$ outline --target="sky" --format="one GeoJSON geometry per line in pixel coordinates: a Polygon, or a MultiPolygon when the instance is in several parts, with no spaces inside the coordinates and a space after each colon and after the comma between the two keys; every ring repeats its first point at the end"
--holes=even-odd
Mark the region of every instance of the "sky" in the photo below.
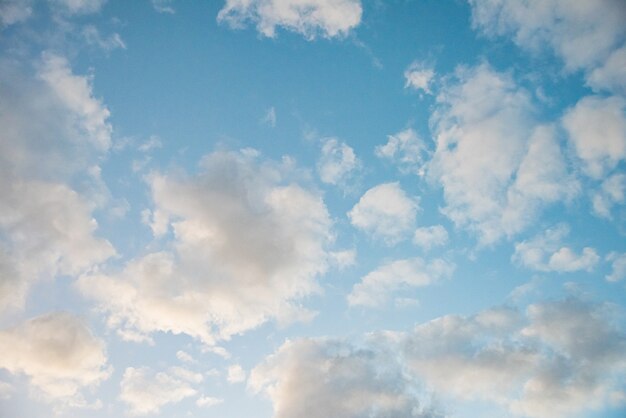
{"type": "Polygon", "coordinates": [[[0,0],[0,417],[398,418],[618,418],[626,415],[626,2],[613,0],[0,0]]]}

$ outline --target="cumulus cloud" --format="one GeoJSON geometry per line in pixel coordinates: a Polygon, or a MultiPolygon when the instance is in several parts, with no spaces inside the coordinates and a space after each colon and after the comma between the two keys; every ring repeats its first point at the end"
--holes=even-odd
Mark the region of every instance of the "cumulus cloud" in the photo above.
{"type": "Polygon", "coordinates": [[[353,226],[370,234],[376,239],[381,239],[389,245],[393,245],[405,238],[408,232],[412,230],[414,226],[416,214],[419,208],[417,200],[409,197],[400,186],[398,182],[380,184],[368,190],[351,210],[348,215],[353,226]]]}
{"type": "Polygon", "coordinates": [[[294,341],[288,341],[251,372],[248,384],[253,391],[266,393],[270,398],[274,407],[274,418],[294,418],[298,417],[323,418],[334,416],[349,418],[369,417],[380,418],[393,416],[423,418],[440,416],[421,407],[412,381],[404,374],[401,366],[390,352],[372,347],[360,347],[341,340],[325,339],[301,339],[294,341]]]}
{"type": "Polygon", "coordinates": [[[564,224],[560,224],[555,227],[548,229],[543,233],[533,238],[519,242],[515,244],[515,251],[511,260],[518,264],[535,270],[547,272],[551,271],[562,272],[572,272],[582,270],[591,271],[600,259],[595,249],[586,246],[579,254],[569,247],[563,246],[562,241],[569,235],[569,227],[564,224]]]}
{"type": "Polygon", "coordinates": [[[403,173],[414,173],[422,176],[424,173],[424,166],[428,155],[426,145],[414,129],[409,128],[393,135],[388,135],[388,140],[386,144],[375,147],[375,155],[380,158],[388,160],[397,165],[399,170],[403,173]]]}
{"type": "Polygon", "coordinates": [[[418,62],[414,62],[404,71],[405,83],[405,88],[410,88],[416,91],[425,93],[426,94],[432,94],[431,85],[435,76],[435,71],[431,66],[418,62]]]}
{"type": "Polygon", "coordinates": [[[626,203],[626,175],[622,174],[615,174],[603,180],[598,191],[597,189],[592,195],[593,212],[597,215],[604,218],[611,219],[612,217],[612,210],[615,205],[626,203]]]}
{"type": "Polygon", "coordinates": [[[61,57],[46,53],[36,67],[36,73],[29,67],[16,61],[0,61],[0,123],[4,128],[0,134],[0,280],[0,310],[22,307],[29,288],[36,281],[62,275],[77,275],[114,254],[114,249],[108,241],[96,237],[97,222],[91,216],[96,203],[92,196],[78,193],[69,184],[73,177],[79,176],[93,183],[90,187],[99,195],[101,187],[96,158],[110,147],[111,127],[108,123],[109,110],[93,94],[89,78],[73,74],[67,61],[61,57]]]}
{"type": "Polygon", "coordinates": [[[598,88],[613,88],[616,82],[620,84],[620,89],[625,88],[625,78],[618,79],[625,70],[618,65],[623,59],[626,30],[624,24],[626,20],[626,5],[620,0],[601,0],[591,3],[583,1],[574,2],[567,0],[534,1],[514,0],[471,0],[473,25],[489,36],[504,35],[511,35],[515,43],[522,48],[537,52],[547,47],[561,58],[568,70],[583,70],[589,74],[589,81],[592,86],[598,88]]]}
{"type": "Polygon", "coordinates": [[[104,343],[93,335],[82,320],[68,313],[62,312],[55,312],[31,319],[8,329],[0,330],[0,350],[3,354],[0,359],[0,367],[14,374],[27,376],[31,385],[39,391],[44,400],[68,406],[88,406],[80,390],[86,387],[95,386],[110,376],[110,370],[107,366],[107,360],[104,343]]]}
{"type": "Polygon", "coordinates": [[[448,241],[448,233],[446,229],[441,225],[433,225],[435,226],[423,227],[419,228],[415,231],[413,239],[414,244],[426,250],[427,250],[435,246],[440,246],[445,245],[448,241]]]}
{"type": "Polygon", "coordinates": [[[200,398],[196,399],[196,404],[198,407],[202,407],[206,408],[218,405],[224,402],[224,400],[220,398],[218,398],[205,396],[200,398]]]}
{"type": "Polygon", "coordinates": [[[146,367],[135,368],[130,367],[125,370],[120,386],[120,399],[127,404],[129,414],[135,416],[151,414],[157,414],[164,405],[180,402],[186,398],[196,395],[198,392],[195,386],[202,381],[202,376],[183,368],[171,368],[166,371],[156,371],[146,367]]]}
{"type": "Polygon", "coordinates": [[[218,22],[223,22],[235,28],[242,27],[248,22],[256,24],[257,30],[266,37],[276,37],[276,27],[281,27],[290,31],[298,33],[311,40],[318,36],[329,38],[345,36],[361,22],[362,8],[360,0],[289,0],[285,1],[273,0],[227,0],[217,17],[218,22]]]}
{"type": "Polygon", "coordinates": [[[466,401],[483,401],[503,407],[503,416],[518,415],[533,418],[562,418],[581,415],[607,406],[624,395],[623,376],[626,369],[626,336],[615,324],[615,312],[609,305],[595,304],[570,298],[564,300],[536,303],[521,311],[511,307],[497,307],[484,310],[472,316],[446,315],[421,324],[406,332],[381,332],[369,334],[366,340],[358,343],[334,339],[300,339],[287,342],[252,371],[248,383],[252,390],[265,392],[273,401],[275,418],[306,416],[386,417],[391,416],[444,416],[429,408],[418,407],[418,398],[436,397],[455,407],[466,401]]]}
{"type": "Polygon", "coordinates": [[[583,163],[582,170],[588,175],[595,179],[599,179],[603,177],[616,167],[618,163],[626,158],[626,102],[623,98],[613,97],[604,98],[596,96],[590,96],[582,99],[563,116],[563,126],[567,131],[576,153],[583,163]]]}
{"type": "Polygon", "coordinates": [[[611,273],[605,276],[606,280],[613,282],[623,280],[626,276],[626,253],[611,252],[611,253],[607,255],[606,260],[611,262],[611,266],[612,270],[611,273]]]}
{"type": "Polygon", "coordinates": [[[28,0],[5,0],[0,5],[0,22],[3,26],[7,26],[25,21],[32,15],[32,1],[28,0]]]}
{"type": "Polygon", "coordinates": [[[227,381],[232,384],[240,383],[246,380],[246,373],[242,367],[238,364],[234,364],[229,366],[227,370],[227,381]]]}
{"type": "Polygon", "coordinates": [[[123,270],[116,273],[85,275],[78,283],[81,292],[99,303],[100,308],[108,314],[108,325],[126,335],[145,336],[157,331],[187,334],[209,344],[256,327],[272,318],[284,322],[309,319],[313,313],[301,307],[298,300],[320,290],[315,278],[326,270],[329,256],[326,249],[331,239],[331,221],[325,205],[318,194],[295,183],[289,173],[291,164],[284,165],[263,161],[257,152],[248,149],[240,152],[214,152],[202,160],[200,173],[192,177],[154,173],[148,180],[156,212],[164,218],[164,229],[173,231],[173,238],[166,246],[172,250],[153,252],[130,261],[123,270]]]}
{"type": "Polygon", "coordinates": [[[548,204],[570,199],[578,193],[579,186],[568,170],[553,126],[536,124],[533,118],[533,106],[528,93],[517,85],[509,75],[496,72],[484,63],[477,67],[459,69],[456,75],[457,81],[443,87],[437,97],[438,106],[431,119],[436,146],[436,150],[427,168],[429,178],[443,186],[445,205],[442,210],[457,226],[468,228],[477,234],[481,244],[490,244],[505,236],[512,236],[524,230],[536,216],[540,209],[548,204]]]}
{"type": "Polygon", "coordinates": [[[421,258],[395,260],[382,265],[362,278],[360,282],[355,285],[347,298],[348,302],[351,306],[359,306],[374,307],[382,305],[387,299],[389,294],[399,289],[426,286],[442,279],[450,277],[454,270],[454,265],[442,259],[434,259],[428,262],[421,258]]]}
{"type": "Polygon", "coordinates": [[[345,143],[341,142],[335,138],[327,138],[322,141],[322,145],[321,154],[317,164],[317,169],[321,180],[325,183],[339,186],[345,189],[349,186],[349,182],[354,176],[361,164],[351,147],[345,143]]]}
{"type": "Polygon", "coordinates": [[[524,315],[510,308],[497,308],[484,311],[472,317],[446,316],[418,326],[412,331],[404,335],[403,352],[412,373],[423,379],[437,392],[459,399],[482,399],[506,406],[513,414],[537,418],[569,417],[607,405],[614,394],[624,392],[619,377],[626,367],[625,335],[613,326],[610,313],[606,306],[589,304],[575,299],[531,305],[524,315]]]}

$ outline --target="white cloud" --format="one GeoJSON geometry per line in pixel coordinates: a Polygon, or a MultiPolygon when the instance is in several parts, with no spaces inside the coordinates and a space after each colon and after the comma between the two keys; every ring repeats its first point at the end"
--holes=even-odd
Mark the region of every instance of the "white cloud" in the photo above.
{"type": "Polygon", "coordinates": [[[522,241],[515,244],[515,251],[511,260],[518,264],[535,270],[547,272],[551,271],[562,272],[571,272],[583,270],[591,271],[598,262],[600,258],[594,249],[586,246],[579,255],[569,247],[562,245],[562,241],[569,233],[569,227],[564,224],[560,224],[531,239],[522,241]]]}
{"type": "Polygon", "coordinates": [[[184,351],[180,350],[176,352],[176,358],[185,363],[196,363],[196,362],[190,354],[184,351]]]}
{"type": "Polygon", "coordinates": [[[274,418],[321,418],[334,417],[351,418],[368,417],[372,418],[395,417],[434,418],[438,416],[421,408],[415,389],[392,354],[372,347],[360,347],[340,340],[324,339],[302,339],[294,341],[288,341],[251,372],[248,385],[253,391],[266,393],[271,399],[274,409],[274,418]]]}
{"type": "Polygon", "coordinates": [[[432,94],[431,85],[435,76],[435,72],[432,67],[420,62],[414,62],[404,71],[405,83],[405,88],[410,88],[420,92],[420,91],[426,94],[432,94]]]}
{"type": "Polygon", "coordinates": [[[320,290],[315,278],[326,270],[329,256],[326,249],[331,239],[331,221],[321,196],[294,183],[289,172],[293,167],[263,161],[256,152],[248,149],[240,152],[215,152],[202,159],[202,172],[193,177],[169,175],[155,173],[148,180],[157,212],[161,213],[174,235],[167,245],[168,251],[154,252],[130,261],[121,272],[114,274],[93,274],[82,277],[78,284],[83,294],[96,300],[108,316],[109,326],[120,331],[132,331],[145,336],[157,331],[188,334],[208,344],[254,328],[271,319],[285,322],[309,319],[314,314],[299,305],[299,299],[320,290]]]}
{"type": "Polygon", "coordinates": [[[159,13],[163,13],[174,14],[176,10],[172,7],[173,1],[174,0],[151,0],[152,5],[155,10],[159,13]]]}
{"type": "Polygon", "coordinates": [[[403,336],[396,336],[393,340],[404,339],[403,352],[412,374],[426,382],[437,393],[450,395],[457,399],[478,399],[495,402],[508,408],[512,414],[536,418],[547,418],[577,416],[582,413],[607,405],[613,393],[620,393],[621,387],[620,377],[626,368],[626,340],[624,334],[613,327],[608,307],[591,305],[573,299],[562,301],[542,303],[530,306],[524,316],[509,308],[497,308],[481,312],[473,317],[445,316],[421,325],[403,336]]]}
{"type": "Polygon", "coordinates": [[[318,36],[329,38],[341,36],[345,36],[361,22],[362,8],[360,0],[227,0],[217,17],[218,22],[224,22],[235,28],[243,27],[248,21],[254,23],[261,34],[267,37],[276,37],[276,27],[281,27],[300,34],[310,40],[318,36]]]}
{"type": "Polygon", "coordinates": [[[352,225],[370,234],[377,239],[381,239],[390,245],[395,244],[403,239],[414,227],[415,219],[419,206],[416,199],[409,198],[399,184],[399,182],[381,184],[370,189],[364,194],[348,214],[352,225]]]}
{"type": "Polygon", "coordinates": [[[82,33],[84,38],[87,44],[93,45],[98,47],[108,52],[118,48],[122,49],[126,49],[126,46],[120,35],[118,33],[114,33],[107,37],[103,37],[95,26],[91,25],[84,26],[82,33]]]}
{"type": "Polygon", "coordinates": [[[511,35],[518,46],[536,52],[548,48],[564,61],[565,67],[569,70],[582,69],[589,74],[589,82],[595,88],[613,88],[617,83],[622,90],[625,85],[624,78],[618,79],[625,69],[619,67],[619,63],[623,61],[623,44],[626,31],[624,24],[626,20],[626,5],[620,0],[599,0],[594,2],[562,0],[471,0],[473,25],[487,35],[511,35]]]}
{"type": "Polygon", "coordinates": [[[5,26],[7,26],[25,21],[32,15],[32,1],[28,0],[5,0],[0,5],[0,23],[5,26]]]}
{"type": "Polygon", "coordinates": [[[224,402],[224,400],[220,398],[210,397],[208,397],[204,396],[206,397],[201,397],[197,399],[196,404],[199,407],[204,407],[206,408],[218,405],[224,402]]]}
{"type": "Polygon", "coordinates": [[[238,364],[234,364],[229,366],[227,370],[227,381],[232,384],[240,383],[246,380],[246,373],[242,367],[238,364]]]}
{"type": "Polygon", "coordinates": [[[389,160],[396,164],[402,173],[414,173],[422,176],[424,173],[424,165],[428,156],[426,145],[422,139],[420,138],[415,130],[409,128],[405,130],[388,136],[388,142],[384,145],[380,145],[375,148],[375,155],[380,158],[389,160]]]}
{"type": "Polygon", "coordinates": [[[67,61],[60,57],[46,53],[37,67],[37,74],[32,74],[32,70],[18,61],[0,61],[0,125],[4,128],[0,134],[0,258],[0,311],[10,308],[22,308],[30,285],[40,280],[53,278],[57,275],[77,275],[115,254],[110,243],[94,236],[98,226],[91,213],[104,190],[95,161],[97,157],[107,150],[110,143],[111,128],[107,121],[108,109],[93,97],[90,79],[72,74],[67,61]],[[82,177],[87,190],[81,195],[67,184],[74,177],[82,177]]]}
{"type": "Polygon", "coordinates": [[[612,215],[611,211],[614,205],[626,203],[626,175],[622,174],[614,174],[604,180],[600,186],[600,189],[594,192],[592,196],[593,211],[597,215],[604,218],[611,219],[612,215]]]}
{"type": "Polygon", "coordinates": [[[31,319],[14,327],[0,331],[0,366],[13,374],[22,374],[27,376],[31,385],[39,390],[44,400],[61,404],[65,406],[87,406],[81,390],[86,387],[96,386],[108,377],[110,372],[103,342],[95,337],[80,319],[68,313],[56,312],[31,319]]]}
{"type": "Polygon", "coordinates": [[[607,255],[606,260],[611,262],[611,266],[612,270],[611,273],[605,276],[606,280],[613,282],[623,280],[626,276],[626,253],[611,252],[611,253],[607,255]]]}
{"type": "Polygon", "coordinates": [[[618,163],[626,158],[626,100],[616,97],[603,98],[595,96],[590,96],[582,99],[563,116],[563,125],[567,131],[570,139],[578,156],[583,162],[583,171],[592,178],[599,179],[603,177],[616,167],[618,163]]]}
{"type": "Polygon", "coordinates": [[[184,399],[198,394],[195,386],[198,382],[193,373],[185,369],[180,369],[171,368],[166,371],[158,372],[147,367],[134,368],[130,367],[125,370],[121,383],[120,399],[128,405],[130,415],[139,416],[137,415],[157,414],[164,405],[180,402],[184,399]]]}
{"type": "Polygon", "coordinates": [[[49,0],[50,4],[54,7],[58,7],[60,10],[69,14],[76,15],[88,14],[98,12],[107,0],[49,0]]]}
{"type": "Polygon", "coordinates": [[[335,138],[327,138],[322,141],[321,155],[317,164],[317,170],[321,180],[325,183],[339,186],[344,188],[348,187],[348,182],[354,177],[355,173],[361,165],[352,148],[345,143],[341,142],[335,138]]]}
{"type": "Polygon", "coordinates": [[[436,225],[428,227],[423,227],[416,229],[413,239],[413,243],[426,250],[427,250],[435,246],[440,246],[445,245],[448,241],[448,233],[446,229],[441,225],[436,225]]]}
{"type": "Polygon", "coordinates": [[[443,185],[445,204],[442,210],[457,226],[468,228],[477,234],[481,244],[490,244],[505,236],[511,236],[520,232],[529,225],[543,206],[569,199],[578,192],[578,184],[569,174],[553,127],[537,124],[533,119],[533,108],[528,92],[517,86],[509,75],[495,72],[486,63],[474,68],[462,68],[457,71],[458,83],[449,84],[441,89],[437,97],[438,107],[431,118],[437,148],[427,168],[429,178],[443,185]]]}
{"type": "Polygon", "coordinates": [[[339,270],[355,265],[356,261],[357,253],[355,249],[350,249],[352,250],[348,250],[334,251],[329,253],[330,261],[332,264],[336,265],[339,270]]]}
{"type": "Polygon", "coordinates": [[[354,306],[358,305],[369,307],[379,306],[386,302],[389,293],[405,288],[420,287],[429,285],[444,278],[450,277],[454,270],[454,265],[442,259],[434,259],[428,262],[420,258],[394,260],[385,264],[363,277],[359,283],[355,284],[347,298],[349,305],[354,306]]]}

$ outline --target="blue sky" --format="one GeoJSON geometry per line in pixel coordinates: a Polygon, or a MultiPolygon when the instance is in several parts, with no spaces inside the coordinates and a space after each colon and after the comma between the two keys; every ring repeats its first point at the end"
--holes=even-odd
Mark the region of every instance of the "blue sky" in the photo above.
{"type": "Polygon", "coordinates": [[[34,417],[371,417],[620,417],[626,413],[626,9],[622,0],[447,0],[228,0],[206,1],[146,0],[4,0],[0,8],[0,417],[34,417]]]}

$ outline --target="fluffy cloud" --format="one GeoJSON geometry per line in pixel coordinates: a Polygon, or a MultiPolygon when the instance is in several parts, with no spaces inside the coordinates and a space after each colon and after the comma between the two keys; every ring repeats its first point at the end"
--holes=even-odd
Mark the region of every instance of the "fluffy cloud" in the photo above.
{"type": "Polygon", "coordinates": [[[396,134],[388,136],[388,143],[375,147],[375,155],[380,158],[389,160],[396,164],[401,172],[406,173],[414,173],[420,175],[424,175],[424,166],[427,156],[427,149],[424,141],[420,138],[415,130],[409,128],[396,134]]]}
{"type": "Polygon", "coordinates": [[[266,37],[275,37],[277,27],[282,27],[286,29],[303,35],[308,39],[312,39],[319,35],[328,38],[346,35],[361,22],[362,8],[360,0],[288,0],[284,1],[274,0],[228,0],[217,16],[218,22],[225,22],[233,27],[242,27],[248,20],[256,25],[258,31],[266,37]]]}
{"type": "Polygon", "coordinates": [[[234,364],[229,366],[227,372],[227,381],[232,384],[241,382],[245,381],[246,377],[246,373],[243,369],[239,364],[234,364]]]}
{"type": "Polygon", "coordinates": [[[612,208],[617,204],[622,204],[626,203],[626,175],[622,174],[614,174],[603,181],[600,186],[599,190],[595,191],[592,196],[593,211],[598,216],[609,219],[612,217],[612,208]]]}
{"type": "Polygon", "coordinates": [[[0,5],[0,23],[5,26],[7,26],[27,20],[32,14],[32,2],[28,0],[5,0],[0,5]]]}
{"type": "Polygon", "coordinates": [[[606,260],[611,262],[612,270],[610,274],[605,276],[606,280],[613,282],[623,280],[626,276],[626,253],[619,253],[613,252],[606,256],[606,260]]]}
{"type": "Polygon", "coordinates": [[[563,125],[568,133],[577,155],[582,160],[584,173],[596,179],[601,178],[615,168],[619,162],[626,159],[626,100],[616,97],[605,98],[594,96],[590,96],[582,99],[563,116],[563,125]]]}
{"type": "Polygon", "coordinates": [[[414,62],[404,71],[405,83],[405,88],[410,88],[426,94],[432,94],[431,88],[430,86],[435,76],[435,73],[433,68],[423,63],[414,62]]]}
{"type": "Polygon", "coordinates": [[[31,319],[12,328],[0,331],[0,350],[3,354],[0,359],[0,366],[13,374],[22,374],[28,377],[31,385],[38,389],[46,401],[59,402],[71,406],[86,406],[86,402],[80,391],[83,387],[96,385],[109,376],[110,371],[106,364],[107,360],[103,342],[95,337],[80,319],[68,313],[56,312],[31,319]]]}
{"type": "Polygon", "coordinates": [[[441,259],[434,259],[428,262],[420,258],[411,258],[392,261],[381,266],[363,277],[360,282],[355,285],[347,298],[348,302],[351,306],[357,305],[371,307],[380,306],[385,302],[391,292],[404,288],[426,286],[444,278],[451,277],[455,266],[441,259]]]}
{"type": "Polygon", "coordinates": [[[323,339],[302,339],[287,342],[252,371],[248,383],[249,387],[256,392],[263,391],[271,398],[274,408],[274,418],[294,418],[298,417],[323,418],[334,416],[349,418],[369,417],[378,418],[395,416],[423,418],[439,416],[421,408],[412,383],[403,372],[402,368],[391,353],[372,347],[359,347],[341,340],[323,339]]]}
{"type": "Polygon", "coordinates": [[[120,399],[128,405],[130,414],[134,416],[152,414],[157,414],[163,405],[179,402],[198,393],[195,385],[202,381],[202,376],[182,368],[171,368],[166,371],[157,372],[147,367],[136,368],[130,367],[125,370],[121,383],[120,399]]]}
{"type": "Polygon", "coordinates": [[[325,183],[337,185],[343,188],[349,187],[347,183],[361,164],[355,154],[353,149],[345,143],[341,142],[334,138],[323,139],[320,159],[317,164],[317,169],[321,180],[325,183]]]}
{"type": "Polygon", "coordinates": [[[200,173],[194,177],[154,174],[148,179],[156,210],[163,221],[163,233],[172,228],[173,238],[168,245],[172,250],[151,253],[131,261],[118,274],[92,274],[79,279],[79,287],[83,294],[96,300],[108,316],[108,324],[130,338],[144,338],[154,331],[184,333],[210,344],[253,328],[271,319],[287,322],[311,317],[312,313],[298,305],[298,300],[320,289],[315,278],[326,270],[329,255],[325,249],[330,240],[331,221],[322,199],[315,193],[290,181],[290,164],[282,165],[262,161],[255,151],[245,150],[241,152],[215,152],[203,158],[200,173]]]}
{"type": "Polygon", "coordinates": [[[517,234],[530,224],[540,209],[547,204],[569,199],[578,193],[578,184],[569,174],[553,126],[537,125],[532,116],[533,107],[528,93],[516,85],[509,75],[495,72],[486,63],[474,68],[462,68],[457,71],[458,82],[450,84],[441,89],[437,97],[438,107],[431,118],[437,148],[427,168],[429,178],[442,185],[446,204],[441,210],[458,226],[468,228],[476,232],[482,244],[490,244],[505,236],[517,234]]]}
{"type": "Polygon", "coordinates": [[[416,229],[413,239],[414,244],[419,246],[426,250],[427,250],[434,246],[438,246],[445,245],[448,240],[448,232],[443,226],[439,225],[435,225],[428,227],[423,227],[416,229]]]}
{"type": "Polygon", "coordinates": [[[535,52],[547,47],[563,60],[567,69],[572,70],[581,69],[591,73],[589,80],[591,85],[599,88],[614,87],[615,82],[621,84],[620,89],[624,88],[624,69],[618,65],[623,61],[626,12],[626,5],[620,0],[599,0],[592,3],[583,1],[555,0],[542,1],[508,0],[471,0],[473,25],[488,35],[512,35],[516,45],[535,52]]]}
{"type": "Polygon", "coordinates": [[[586,246],[579,255],[569,247],[562,245],[562,241],[569,233],[569,227],[564,224],[560,224],[531,239],[522,241],[515,244],[515,251],[512,257],[512,261],[516,263],[535,270],[547,272],[551,271],[562,272],[572,272],[582,270],[591,271],[598,262],[600,258],[594,249],[586,246]]]}
{"type": "Polygon", "coordinates": [[[67,61],[61,57],[45,53],[33,76],[31,68],[16,61],[0,61],[0,123],[4,128],[0,134],[0,273],[0,310],[21,307],[32,283],[59,275],[77,275],[113,255],[114,251],[110,243],[94,236],[98,225],[91,215],[95,202],[74,190],[69,184],[75,176],[82,176],[82,183],[98,183],[96,160],[110,145],[111,126],[106,122],[110,111],[93,97],[90,80],[72,73],[67,61]]]}
{"type": "Polygon", "coordinates": [[[500,308],[484,311],[472,317],[446,316],[418,326],[404,336],[403,351],[411,372],[423,379],[437,392],[461,399],[482,399],[505,405],[514,414],[537,418],[567,417],[609,404],[611,397],[624,391],[620,378],[626,367],[626,336],[611,325],[610,311],[605,306],[588,304],[574,299],[530,305],[525,316],[510,308],[500,308]]]}
{"type": "Polygon", "coordinates": [[[414,226],[416,214],[419,208],[417,201],[407,196],[398,182],[381,184],[369,189],[360,199],[348,214],[352,225],[370,234],[377,239],[381,239],[391,246],[403,239],[414,226]]]}

